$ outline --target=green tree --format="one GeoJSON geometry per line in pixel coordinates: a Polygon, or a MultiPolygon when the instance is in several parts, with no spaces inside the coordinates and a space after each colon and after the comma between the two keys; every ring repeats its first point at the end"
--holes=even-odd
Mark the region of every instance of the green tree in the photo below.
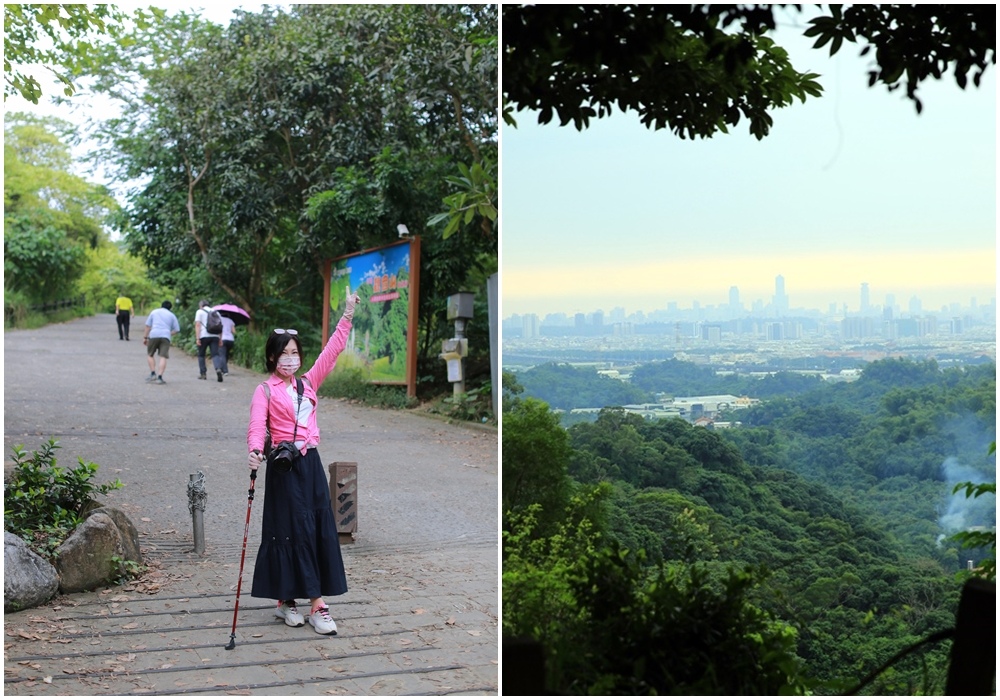
{"type": "Polygon", "coordinates": [[[105,228],[117,206],[105,187],[93,184],[70,172],[71,160],[66,142],[72,135],[72,126],[60,120],[13,113],[6,118],[4,128],[4,290],[19,294],[31,304],[54,300],[74,294],[77,282],[85,269],[87,251],[108,240],[105,228]]]}
{"type": "Polygon", "coordinates": [[[125,107],[122,117],[104,124],[109,153],[126,179],[146,172],[147,184],[129,201],[129,246],[162,280],[198,265],[204,287],[190,294],[217,294],[219,289],[263,323],[271,313],[319,327],[324,311],[321,272],[326,259],[397,241],[396,226],[405,222],[412,233],[423,235],[419,308],[424,355],[432,353],[431,341],[443,326],[444,297],[496,266],[496,238],[456,241],[438,236],[424,225],[450,190],[445,177],[469,158],[496,156],[495,74],[484,68],[489,61],[487,37],[496,35],[496,9],[491,6],[398,6],[296,5],[287,10],[269,7],[257,14],[242,12],[224,29],[182,14],[162,17],[149,28],[138,28],[127,44],[108,48],[96,88],[119,99],[125,107]],[[129,82],[146,86],[135,95],[120,88],[129,82]]]}
{"type": "MultiPolygon", "coordinates": [[[[537,110],[540,123],[548,123],[557,115],[562,126],[572,121],[579,130],[587,126],[590,119],[610,115],[616,105],[624,111],[635,110],[648,128],[669,128],[680,137],[708,137],[748,119],[750,132],[760,139],[769,133],[772,110],[822,93],[816,74],[796,72],[785,51],[766,35],[775,29],[775,6],[699,5],[621,5],[555,6],[504,5],[504,117],[511,122],[513,110],[537,110]]],[[[846,43],[861,45],[863,55],[872,52],[876,67],[868,74],[869,85],[880,82],[892,91],[903,85],[919,112],[921,104],[915,93],[921,82],[953,71],[956,83],[964,89],[971,69],[977,87],[988,65],[995,62],[995,22],[991,9],[981,6],[827,5],[803,33],[834,54],[846,43]]]]}
{"type": "MultiPolygon", "coordinates": [[[[5,4],[4,61],[5,85],[4,98],[16,93],[35,104],[42,94],[41,86],[34,74],[25,74],[32,64],[40,64],[62,83],[65,96],[72,96],[76,89],[73,79],[95,59],[94,41],[116,38],[121,35],[130,16],[113,5],[53,4],[5,4]]],[[[130,18],[141,24],[145,22],[146,12],[140,9],[130,18]]],[[[152,7],[153,14],[159,11],[152,7]]]]}
{"type": "Polygon", "coordinates": [[[502,507],[505,521],[509,514],[523,512],[534,503],[541,506],[540,523],[543,527],[561,519],[571,493],[571,483],[567,472],[570,450],[568,435],[545,403],[533,398],[527,398],[513,406],[503,416],[502,450],[504,454],[502,476],[502,507]]]}

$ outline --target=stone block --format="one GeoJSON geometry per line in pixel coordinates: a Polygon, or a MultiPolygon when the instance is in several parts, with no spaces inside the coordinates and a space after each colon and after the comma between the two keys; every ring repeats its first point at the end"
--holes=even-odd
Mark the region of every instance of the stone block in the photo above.
{"type": "Polygon", "coordinates": [[[9,612],[34,607],[51,599],[58,592],[59,581],[57,571],[50,563],[30,549],[22,539],[11,533],[5,531],[4,568],[4,611],[9,612]]]}
{"type": "Polygon", "coordinates": [[[56,569],[58,573],[60,590],[64,593],[71,593],[89,590],[105,584],[113,579],[119,573],[118,568],[112,560],[114,556],[124,559],[125,553],[122,534],[110,516],[104,513],[95,513],[86,519],[56,550],[56,569]]]}

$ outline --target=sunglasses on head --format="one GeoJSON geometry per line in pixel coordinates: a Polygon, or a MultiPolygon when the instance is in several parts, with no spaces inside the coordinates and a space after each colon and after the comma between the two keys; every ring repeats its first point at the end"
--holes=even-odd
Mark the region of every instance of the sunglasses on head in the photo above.
{"type": "Polygon", "coordinates": [[[289,329],[276,328],[272,330],[276,334],[281,335],[285,334],[293,336],[297,336],[297,330],[289,328],[289,329]]]}

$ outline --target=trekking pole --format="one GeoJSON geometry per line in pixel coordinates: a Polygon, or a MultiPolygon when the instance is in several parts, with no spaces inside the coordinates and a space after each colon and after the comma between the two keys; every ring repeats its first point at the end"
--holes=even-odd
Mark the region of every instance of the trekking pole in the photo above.
{"type": "Polygon", "coordinates": [[[237,589],[235,603],[231,635],[229,644],[224,647],[227,651],[235,649],[235,633],[237,621],[237,617],[246,549],[250,520],[251,508],[254,496],[254,486],[257,473],[257,469],[252,469],[251,474],[250,487],[248,493],[248,505],[245,529],[243,541],[237,589]]]}

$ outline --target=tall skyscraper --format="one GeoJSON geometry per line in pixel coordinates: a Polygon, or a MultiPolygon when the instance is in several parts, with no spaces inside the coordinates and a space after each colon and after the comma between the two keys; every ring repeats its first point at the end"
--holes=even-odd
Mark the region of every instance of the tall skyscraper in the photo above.
{"type": "Polygon", "coordinates": [[[861,283],[860,304],[860,310],[863,315],[868,313],[870,310],[869,286],[867,282],[861,283]]]}
{"type": "Polygon", "coordinates": [[[729,292],[729,302],[730,310],[735,312],[741,310],[742,306],[740,302],[739,291],[737,286],[731,286],[729,292]]]}
{"type": "Polygon", "coordinates": [[[785,290],[784,277],[779,274],[775,279],[775,294],[773,300],[773,306],[776,315],[784,315],[789,310],[789,302],[785,290]]]}

